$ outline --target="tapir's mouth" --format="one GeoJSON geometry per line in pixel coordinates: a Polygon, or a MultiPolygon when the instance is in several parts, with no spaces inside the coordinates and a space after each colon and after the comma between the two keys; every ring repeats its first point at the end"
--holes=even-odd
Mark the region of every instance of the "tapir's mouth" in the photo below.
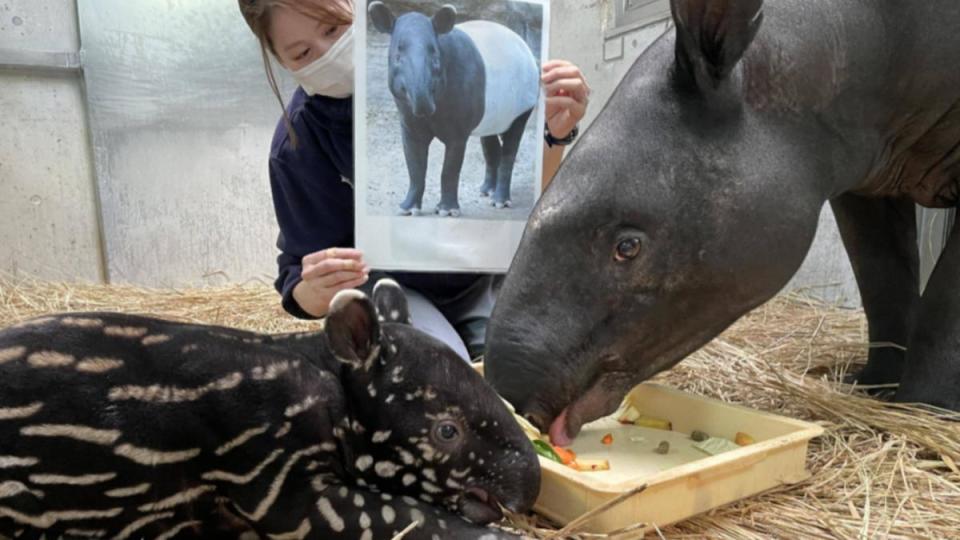
{"type": "Polygon", "coordinates": [[[465,490],[458,503],[460,513],[467,519],[476,524],[483,525],[501,520],[503,515],[500,505],[494,496],[491,495],[488,491],[478,487],[470,487],[465,490]]]}
{"type": "Polygon", "coordinates": [[[570,446],[582,428],[584,424],[614,413],[620,405],[626,393],[631,386],[633,378],[628,374],[617,371],[602,373],[584,394],[562,410],[550,423],[547,432],[553,445],[563,447],[570,446]]]}

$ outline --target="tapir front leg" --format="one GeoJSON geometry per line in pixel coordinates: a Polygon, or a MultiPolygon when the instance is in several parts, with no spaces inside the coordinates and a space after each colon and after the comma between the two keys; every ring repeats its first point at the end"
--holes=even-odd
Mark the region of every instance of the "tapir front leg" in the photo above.
{"type": "Polygon", "coordinates": [[[503,140],[502,155],[499,166],[496,189],[491,202],[498,208],[503,208],[511,206],[511,188],[512,176],[517,154],[526,126],[527,122],[532,110],[530,110],[515,119],[508,130],[502,135],[503,140]]]}
{"type": "Polygon", "coordinates": [[[919,302],[919,282],[918,278],[919,256],[916,240],[915,206],[912,201],[861,197],[846,193],[832,200],[831,204],[858,283],[868,323],[869,339],[875,345],[870,350],[867,364],[861,372],[850,377],[862,385],[885,385],[899,382],[903,371],[905,351],[919,302]]]}
{"type": "Polygon", "coordinates": [[[954,225],[949,241],[937,264],[920,301],[917,317],[908,345],[906,365],[895,400],[903,402],[924,403],[960,412],[960,327],[960,227],[954,225]]]}
{"type": "Polygon", "coordinates": [[[458,199],[458,191],[462,167],[464,159],[467,139],[461,140],[457,139],[446,142],[444,161],[441,179],[441,200],[437,208],[437,213],[444,217],[460,217],[460,210],[458,199]]]}
{"type": "Polygon", "coordinates": [[[404,153],[410,182],[407,195],[400,205],[399,215],[420,215],[425,186],[425,180],[427,169],[429,147],[433,137],[425,134],[403,121],[402,126],[402,134],[404,153]]]}
{"type": "Polygon", "coordinates": [[[284,489],[285,496],[278,499],[274,505],[278,519],[263,523],[261,532],[271,538],[290,538],[313,539],[346,538],[364,540],[392,538],[416,521],[421,523],[404,537],[408,540],[430,540],[447,538],[466,539],[515,539],[520,537],[466,522],[460,517],[411,498],[373,492],[364,488],[332,484],[316,489],[318,482],[312,487],[305,485],[300,489],[284,489]]]}

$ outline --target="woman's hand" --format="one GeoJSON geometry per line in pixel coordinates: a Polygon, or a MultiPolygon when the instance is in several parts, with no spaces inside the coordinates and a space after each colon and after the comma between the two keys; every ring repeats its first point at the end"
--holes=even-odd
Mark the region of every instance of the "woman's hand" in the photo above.
{"type": "Polygon", "coordinates": [[[542,80],[546,95],[546,122],[552,136],[558,139],[564,139],[582,119],[586,112],[589,100],[590,89],[580,69],[570,62],[563,60],[552,60],[545,63],[542,70],[542,80]]]}
{"type": "Polygon", "coordinates": [[[362,251],[346,248],[331,248],[307,255],[302,260],[302,281],[294,288],[293,296],[302,309],[317,318],[326,315],[331,300],[340,291],[357,287],[366,283],[369,277],[369,268],[363,261],[362,251]]]}

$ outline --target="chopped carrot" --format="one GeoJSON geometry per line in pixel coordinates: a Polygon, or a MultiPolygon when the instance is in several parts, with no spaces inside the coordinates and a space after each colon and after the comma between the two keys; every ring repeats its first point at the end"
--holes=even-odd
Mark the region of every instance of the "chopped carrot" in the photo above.
{"type": "Polygon", "coordinates": [[[571,450],[565,449],[557,446],[553,446],[554,451],[560,459],[561,463],[565,465],[569,465],[576,461],[576,454],[571,450]]]}
{"type": "Polygon", "coordinates": [[[737,445],[744,446],[749,445],[754,443],[755,441],[751,436],[745,433],[741,432],[737,432],[735,436],[735,442],[737,445]]]}
{"type": "Polygon", "coordinates": [[[602,444],[609,446],[613,443],[613,438],[612,434],[608,433],[602,438],[602,444]]]}

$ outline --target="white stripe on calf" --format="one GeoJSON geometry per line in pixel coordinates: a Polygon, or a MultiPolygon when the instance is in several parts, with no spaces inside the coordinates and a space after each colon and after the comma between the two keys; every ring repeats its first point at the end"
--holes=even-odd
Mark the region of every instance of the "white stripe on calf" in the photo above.
{"type": "Polygon", "coordinates": [[[58,367],[69,366],[75,362],[75,358],[71,355],[64,354],[51,351],[43,351],[32,353],[28,358],[28,362],[31,366],[39,368],[58,367]]]}
{"type": "Polygon", "coordinates": [[[140,338],[147,334],[148,329],[144,327],[132,327],[110,326],[104,327],[104,334],[113,337],[136,338],[140,338]]]}
{"type": "Polygon", "coordinates": [[[318,453],[322,450],[318,444],[298,451],[289,458],[282,469],[274,479],[266,496],[258,505],[253,514],[247,514],[242,509],[237,508],[239,512],[252,521],[258,521],[265,516],[276,499],[289,472],[301,458],[310,456],[318,453]]]}
{"type": "Polygon", "coordinates": [[[332,506],[329,500],[325,497],[320,497],[317,504],[318,509],[333,531],[338,532],[342,532],[345,528],[345,524],[343,520],[332,506]]]}
{"type": "Polygon", "coordinates": [[[97,519],[107,519],[115,517],[122,513],[122,508],[115,508],[107,510],[75,511],[52,511],[36,516],[27,515],[12,509],[4,507],[0,507],[0,517],[8,517],[19,523],[43,529],[49,528],[59,521],[79,521],[97,519]]]}
{"type": "Polygon", "coordinates": [[[138,447],[128,444],[123,444],[114,449],[115,454],[129,459],[141,465],[152,466],[176,463],[187,461],[197,456],[201,453],[201,449],[198,448],[180,451],[161,451],[145,448],[138,447]]]}
{"type": "Polygon", "coordinates": [[[299,527],[295,530],[287,533],[277,534],[269,534],[267,535],[270,540],[304,540],[311,531],[312,528],[308,518],[302,521],[299,527]]]}
{"type": "Polygon", "coordinates": [[[290,422],[285,422],[281,427],[275,434],[274,437],[278,439],[288,434],[292,426],[290,422]]]}
{"type": "Polygon", "coordinates": [[[21,407],[4,408],[0,408],[0,420],[22,419],[31,417],[41,410],[44,404],[40,402],[36,402],[29,405],[21,407]]]}
{"type": "Polygon", "coordinates": [[[32,457],[28,457],[6,456],[0,455],[0,469],[23,467],[30,467],[39,463],[39,459],[32,457]]]}
{"type": "Polygon", "coordinates": [[[222,481],[237,484],[247,484],[261,474],[263,470],[284,453],[284,449],[277,449],[252,470],[246,474],[241,476],[233,473],[217,470],[207,472],[202,475],[202,479],[209,481],[222,481]]]}
{"type": "Polygon", "coordinates": [[[60,320],[60,323],[65,326],[84,328],[96,328],[104,325],[103,321],[101,319],[91,318],[65,317],[60,320]]]}
{"type": "Polygon", "coordinates": [[[66,529],[65,534],[69,537],[101,538],[107,536],[107,530],[95,530],[73,529],[66,529]]]}
{"type": "Polygon", "coordinates": [[[151,485],[150,483],[144,483],[124,488],[118,488],[109,490],[105,492],[105,496],[113,498],[121,498],[134,496],[142,494],[146,492],[150,489],[151,485]]]}
{"type": "Polygon", "coordinates": [[[380,461],[375,464],[374,468],[377,475],[383,478],[390,478],[394,477],[397,472],[400,468],[398,465],[390,461],[380,461]]]}
{"type": "Polygon", "coordinates": [[[266,432],[270,428],[269,424],[264,424],[256,428],[252,428],[245,431],[227,443],[216,449],[215,454],[219,456],[222,456],[234,449],[244,444],[253,438],[266,432]]]}
{"type": "Polygon", "coordinates": [[[165,512],[146,516],[132,522],[118,534],[114,540],[125,540],[133,535],[137,531],[150,524],[157,521],[170,518],[174,516],[174,512],[165,512]]]}
{"type": "Polygon", "coordinates": [[[396,515],[395,510],[389,505],[384,505],[381,510],[382,518],[385,524],[390,525],[394,522],[396,515]]]}
{"type": "Polygon", "coordinates": [[[309,396],[301,402],[287,407],[284,414],[287,418],[291,418],[304,412],[317,403],[320,399],[316,396],[309,396]]]}
{"type": "Polygon", "coordinates": [[[130,385],[111,388],[107,397],[112,401],[135,400],[148,402],[171,403],[189,402],[198,400],[210,392],[230,390],[237,387],[243,381],[243,375],[237,371],[225,377],[202,386],[194,388],[183,388],[155,385],[147,387],[130,385]]]}
{"type": "Polygon", "coordinates": [[[20,433],[25,436],[56,437],[62,437],[95,444],[107,446],[112,445],[121,436],[121,432],[116,430],[103,430],[80,425],[56,424],[41,424],[21,428],[20,433]]]}
{"type": "Polygon", "coordinates": [[[299,359],[292,362],[286,360],[272,363],[263,366],[254,367],[251,371],[251,376],[253,380],[264,381],[274,380],[291,370],[299,368],[300,364],[299,359]]]}
{"type": "Polygon", "coordinates": [[[0,365],[4,364],[11,361],[15,360],[23,356],[26,351],[26,347],[20,346],[15,347],[0,349],[0,365]]]}
{"type": "Polygon", "coordinates": [[[116,478],[116,473],[106,473],[104,474],[93,474],[74,476],[47,474],[34,474],[29,476],[29,480],[34,484],[47,485],[74,485],[83,486],[106,482],[116,478]]]}
{"type": "Polygon", "coordinates": [[[139,506],[138,510],[142,512],[151,512],[164,510],[168,510],[182,504],[192,502],[206,493],[215,490],[215,486],[209,485],[201,485],[180,492],[159,501],[139,506]]]}
{"type": "Polygon", "coordinates": [[[171,338],[170,336],[162,334],[153,335],[144,337],[141,341],[142,345],[147,346],[164,343],[170,340],[171,338]]]}
{"type": "Polygon", "coordinates": [[[122,360],[118,359],[99,357],[91,357],[81,361],[75,366],[78,371],[89,373],[102,373],[121,368],[125,365],[122,360]]]}
{"type": "Polygon", "coordinates": [[[0,483],[0,499],[13,497],[23,493],[28,493],[39,499],[44,498],[44,492],[37,490],[32,490],[22,483],[17,481],[8,481],[0,483]]]}
{"type": "Polygon", "coordinates": [[[201,525],[203,523],[198,520],[193,520],[181,523],[169,529],[162,534],[156,537],[156,540],[169,540],[173,538],[183,530],[189,527],[201,525]]]}

